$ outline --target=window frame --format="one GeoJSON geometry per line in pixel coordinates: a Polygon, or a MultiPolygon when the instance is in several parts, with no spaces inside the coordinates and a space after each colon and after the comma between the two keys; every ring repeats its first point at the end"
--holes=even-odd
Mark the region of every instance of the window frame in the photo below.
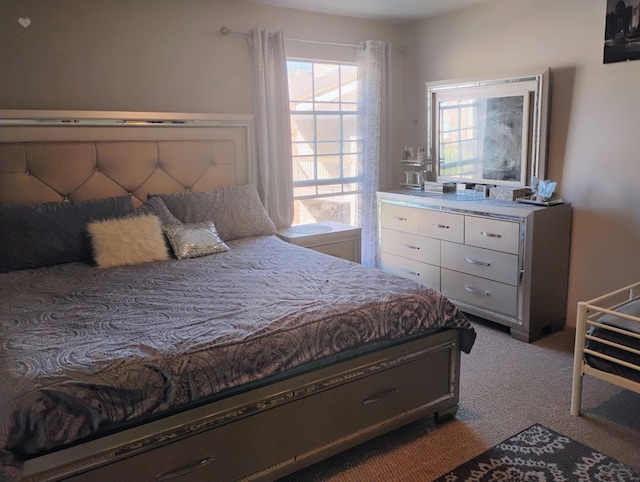
{"type": "Polygon", "coordinates": [[[294,192],[294,202],[315,199],[356,196],[358,205],[362,197],[362,175],[360,150],[361,145],[357,136],[358,108],[357,98],[353,100],[344,100],[342,91],[344,78],[343,67],[353,68],[355,72],[354,82],[357,90],[357,66],[355,62],[332,61],[290,57],[286,58],[288,75],[291,76],[296,63],[309,64],[311,71],[310,78],[311,82],[309,99],[293,99],[289,95],[289,101],[292,130],[291,142],[292,148],[292,168],[294,172],[293,188],[294,192]],[[329,100],[318,99],[320,89],[317,90],[315,70],[319,65],[338,66],[337,98],[329,100]],[[318,139],[319,120],[333,116],[338,118],[337,138],[318,139]],[[309,117],[312,126],[313,138],[300,140],[294,137],[295,117],[309,117]],[[322,178],[320,173],[322,158],[337,157],[339,176],[322,178]],[[296,178],[297,160],[307,158],[313,163],[313,178],[306,180],[296,178]],[[346,126],[349,121],[353,122],[354,138],[345,139],[346,126]],[[349,156],[353,156],[353,175],[345,175],[349,156]],[[337,144],[336,152],[323,152],[322,145],[337,144]],[[297,146],[306,145],[310,146],[310,153],[301,153],[297,146]],[[311,108],[298,110],[292,107],[297,103],[302,103],[311,108]],[[337,105],[339,109],[322,109],[323,105],[337,105]],[[299,190],[314,190],[312,194],[300,194],[299,190]],[[329,188],[333,186],[337,189],[322,193],[322,188],[329,188]]]}

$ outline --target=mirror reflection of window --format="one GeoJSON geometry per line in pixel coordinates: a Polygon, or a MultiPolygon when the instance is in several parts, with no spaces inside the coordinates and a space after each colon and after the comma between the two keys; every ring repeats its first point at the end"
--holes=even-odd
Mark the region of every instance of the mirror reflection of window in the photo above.
{"type": "Polygon", "coordinates": [[[444,101],[439,103],[440,121],[440,171],[442,175],[455,175],[467,179],[472,179],[478,174],[479,168],[478,110],[477,101],[473,99],[444,101]]]}

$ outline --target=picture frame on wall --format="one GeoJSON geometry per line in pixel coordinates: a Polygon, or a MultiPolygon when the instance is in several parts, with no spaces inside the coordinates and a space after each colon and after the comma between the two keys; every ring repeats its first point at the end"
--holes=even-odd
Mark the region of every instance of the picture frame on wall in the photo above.
{"type": "Polygon", "coordinates": [[[607,7],[605,25],[604,52],[603,60],[605,64],[624,61],[640,60],[640,0],[607,0],[607,7]]]}

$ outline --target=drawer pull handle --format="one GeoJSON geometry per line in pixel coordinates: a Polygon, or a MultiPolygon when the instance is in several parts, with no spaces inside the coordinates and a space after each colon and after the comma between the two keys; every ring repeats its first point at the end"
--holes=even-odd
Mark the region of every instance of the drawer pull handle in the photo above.
{"type": "Polygon", "coordinates": [[[406,269],[407,270],[405,270],[407,274],[415,276],[420,276],[420,273],[416,272],[406,269]]]}
{"type": "Polygon", "coordinates": [[[407,221],[407,218],[406,217],[398,216],[394,216],[394,219],[401,221],[407,221]]]}
{"type": "Polygon", "coordinates": [[[419,246],[413,245],[406,243],[401,243],[401,246],[411,249],[416,250],[420,250],[420,248],[419,246]]]}
{"type": "Polygon", "coordinates": [[[216,461],[215,456],[210,456],[198,461],[184,467],[177,469],[174,471],[167,472],[156,476],[156,482],[162,482],[184,476],[196,471],[216,461]]]}
{"type": "Polygon", "coordinates": [[[389,388],[391,389],[384,390],[362,401],[362,405],[364,406],[376,403],[395,393],[399,392],[399,389],[395,388],[389,388]]]}
{"type": "Polygon", "coordinates": [[[491,238],[502,238],[502,235],[500,234],[487,232],[485,231],[481,231],[481,236],[491,238]]]}
{"type": "Polygon", "coordinates": [[[470,264],[477,265],[486,266],[488,267],[492,265],[490,263],[477,260],[470,258],[466,257],[465,256],[464,261],[470,264]]]}
{"type": "Polygon", "coordinates": [[[486,296],[490,296],[490,294],[488,291],[479,289],[468,285],[464,286],[465,291],[475,294],[478,294],[486,296]]]}
{"type": "Polygon", "coordinates": [[[434,223],[433,226],[440,229],[450,229],[450,227],[451,226],[442,224],[434,223]]]}

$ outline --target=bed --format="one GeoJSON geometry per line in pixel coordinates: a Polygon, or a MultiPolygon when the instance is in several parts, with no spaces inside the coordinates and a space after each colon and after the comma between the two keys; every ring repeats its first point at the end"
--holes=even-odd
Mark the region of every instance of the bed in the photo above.
{"type": "Polygon", "coordinates": [[[583,376],[588,375],[627,389],[640,393],[640,283],[636,283],[611,292],[586,302],[579,302],[576,327],[571,409],[571,414],[576,416],[581,414],[583,376]]]}
{"type": "Polygon", "coordinates": [[[458,403],[461,352],[470,352],[476,332],[458,309],[439,293],[402,278],[287,243],[278,238],[251,182],[253,125],[251,117],[189,114],[2,111],[0,137],[0,222],[12,228],[0,232],[0,380],[0,480],[273,480],[404,424],[432,414],[439,422],[455,415],[458,403]]]}

